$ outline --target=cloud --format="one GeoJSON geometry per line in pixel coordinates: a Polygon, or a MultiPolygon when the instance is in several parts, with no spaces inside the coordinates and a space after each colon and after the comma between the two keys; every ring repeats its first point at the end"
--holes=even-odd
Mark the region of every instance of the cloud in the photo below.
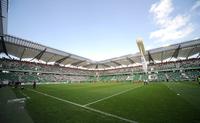
{"type": "Polygon", "coordinates": [[[160,0],[159,2],[152,4],[152,5],[149,11],[153,16],[155,22],[159,29],[150,33],[150,39],[155,39],[160,42],[166,42],[166,41],[179,39],[187,36],[193,32],[193,26],[191,22],[190,24],[190,16],[186,15],[180,15],[180,14],[173,17],[172,14],[172,13],[174,10],[174,8],[171,0],[160,0]]]}
{"type": "Polygon", "coordinates": [[[200,0],[197,0],[195,4],[192,6],[191,11],[195,10],[200,7],[200,0]]]}

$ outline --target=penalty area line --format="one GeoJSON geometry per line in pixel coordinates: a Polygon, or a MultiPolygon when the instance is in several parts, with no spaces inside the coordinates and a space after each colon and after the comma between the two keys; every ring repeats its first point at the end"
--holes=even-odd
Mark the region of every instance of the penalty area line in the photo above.
{"type": "Polygon", "coordinates": [[[67,103],[80,107],[94,112],[107,116],[112,117],[116,119],[117,119],[131,123],[139,123],[137,122],[126,118],[120,117],[120,116],[105,112],[99,110],[89,107],[83,105],[70,101],[60,98],[47,94],[42,92],[31,89],[27,89],[29,90],[36,93],[49,97],[50,97],[57,100],[67,103]]]}

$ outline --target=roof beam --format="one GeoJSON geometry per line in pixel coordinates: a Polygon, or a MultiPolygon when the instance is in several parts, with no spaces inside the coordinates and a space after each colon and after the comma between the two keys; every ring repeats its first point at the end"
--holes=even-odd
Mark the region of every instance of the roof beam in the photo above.
{"type": "Polygon", "coordinates": [[[127,57],[126,59],[132,64],[136,63],[131,59],[132,58],[127,57]]]}
{"type": "Polygon", "coordinates": [[[111,67],[111,66],[104,64],[88,64],[88,65],[83,66],[81,67],[86,67],[87,68],[89,66],[95,65],[95,69],[97,65],[98,65],[99,68],[99,65],[101,65],[105,67],[111,67]]]}
{"type": "Polygon", "coordinates": [[[24,48],[20,57],[20,61],[21,61],[26,50],[26,48],[24,48]]]}
{"type": "Polygon", "coordinates": [[[162,50],[161,55],[161,64],[163,61],[163,54],[164,52],[162,50]]]}
{"type": "Polygon", "coordinates": [[[177,58],[179,54],[180,48],[181,50],[181,46],[180,44],[176,50],[175,48],[175,50],[169,61],[173,58],[177,58]]]}
{"type": "Polygon", "coordinates": [[[104,66],[108,68],[112,66],[105,64],[101,64],[104,66]]]}
{"type": "Polygon", "coordinates": [[[95,69],[98,69],[99,65],[97,64],[96,63],[95,69]]]}
{"type": "Polygon", "coordinates": [[[40,59],[46,51],[46,47],[44,50],[38,53],[35,57],[30,60],[31,61],[35,59],[37,59],[39,62],[40,59]]]}
{"type": "Polygon", "coordinates": [[[188,58],[192,52],[193,52],[196,47],[195,47],[191,49],[186,57],[187,60],[188,58]]]}
{"type": "Polygon", "coordinates": [[[66,60],[67,59],[71,57],[71,55],[67,56],[66,56],[56,61],[55,60],[55,64],[60,64],[66,60]]]}
{"type": "Polygon", "coordinates": [[[82,61],[78,61],[71,64],[71,65],[76,66],[82,63],[83,62],[85,62],[85,60],[80,60],[82,61]]]}
{"type": "Polygon", "coordinates": [[[123,65],[115,61],[110,61],[113,63],[117,65],[118,66],[120,66],[123,65]]]}
{"type": "Polygon", "coordinates": [[[86,67],[86,69],[89,65],[90,66],[95,64],[88,64],[81,67],[86,67]]]}
{"type": "Polygon", "coordinates": [[[54,57],[57,55],[52,55],[46,62],[46,64],[54,57]]]}
{"type": "Polygon", "coordinates": [[[154,60],[151,55],[149,51],[148,52],[148,56],[149,62],[150,64],[154,64],[155,63],[154,60]]]}

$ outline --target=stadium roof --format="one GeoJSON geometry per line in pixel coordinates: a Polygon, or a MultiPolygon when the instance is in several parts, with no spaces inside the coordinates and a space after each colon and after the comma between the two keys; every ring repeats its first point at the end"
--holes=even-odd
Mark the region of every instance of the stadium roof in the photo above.
{"type": "MultiPolygon", "coordinates": [[[[112,68],[125,67],[133,65],[136,65],[141,63],[140,55],[139,53],[131,54],[115,58],[105,60],[101,61],[93,61],[89,59],[70,53],[66,52],[46,46],[13,36],[9,35],[5,35],[4,40],[6,48],[6,52],[11,55],[16,57],[20,60],[26,59],[28,58],[32,60],[37,59],[38,61],[41,60],[47,63],[50,63],[66,65],[71,67],[75,67],[89,69],[105,69],[112,68]]],[[[148,50],[146,51],[145,56],[146,60],[150,63],[155,62],[161,62],[167,59],[168,59],[169,62],[171,59],[178,59],[180,58],[187,59],[196,54],[197,54],[198,59],[200,56],[200,39],[195,39],[197,40],[193,40],[181,43],[171,45],[154,49],[148,50]]]]}

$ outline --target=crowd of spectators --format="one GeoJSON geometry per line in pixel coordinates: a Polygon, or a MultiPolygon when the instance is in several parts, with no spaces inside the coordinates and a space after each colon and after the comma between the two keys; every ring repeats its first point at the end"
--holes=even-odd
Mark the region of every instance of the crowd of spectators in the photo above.
{"type": "Polygon", "coordinates": [[[62,73],[62,74],[65,73],[76,75],[88,75],[92,74],[92,71],[82,69],[66,67],[61,66],[57,65],[52,65],[39,63],[24,61],[15,60],[5,59],[0,59],[0,68],[4,69],[19,70],[25,70],[37,72],[46,72],[59,73],[57,74],[62,73]]]}
{"type": "MultiPolygon", "coordinates": [[[[65,67],[57,65],[51,65],[32,62],[23,61],[6,59],[0,59],[0,67],[1,73],[0,71],[1,78],[8,79],[14,81],[25,81],[30,82],[34,81],[45,82],[51,82],[62,81],[64,82],[81,81],[96,80],[97,75],[98,75],[100,80],[127,80],[132,78],[133,79],[142,79],[144,75],[139,75],[136,73],[143,73],[143,70],[141,65],[130,67],[121,68],[104,70],[88,70],[76,68],[65,67]],[[9,73],[3,73],[3,71],[9,71],[9,73]],[[135,73],[135,75],[131,74],[135,73]],[[108,77],[103,77],[106,76],[108,77]]],[[[168,78],[172,78],[175,80],[177,80],[181,78],[194,78],[199,75],[200,75],[199,69],[200,65],[200,59],[190,59],[188,60],[183,60],[167,62],[153,64],[149,64],[148,67],[148,71],[157,72],[158,77],[164,79],[168,78]],[[170,71],[167,73],[161,73],[158,71],[170,71]],[[192,70],[192,67],[193,68],[197,68],[199,70],[192,70]],[[183,70],[183,72],[181,71],[179,70],[183,70]]]]}
{"type": "MultiPolygon", "coordinates": [[[[189,68],[200,67],[200,60],[199,58],[197,59],[181,60],[177,61],[163,62],[162,63],[150,64],[148,66],[148,71],[154,71],[165,70],[182,69],[189,68]]],[[[141,65],[137,65],[139,66],[129,67],[121,68],[105,70],[104,71],[100,71],[100,74],[106,75],[109,74],[122,74],[127,73],[131,74],[129,73],[143,72],[143,69],[141,65]]]]}

